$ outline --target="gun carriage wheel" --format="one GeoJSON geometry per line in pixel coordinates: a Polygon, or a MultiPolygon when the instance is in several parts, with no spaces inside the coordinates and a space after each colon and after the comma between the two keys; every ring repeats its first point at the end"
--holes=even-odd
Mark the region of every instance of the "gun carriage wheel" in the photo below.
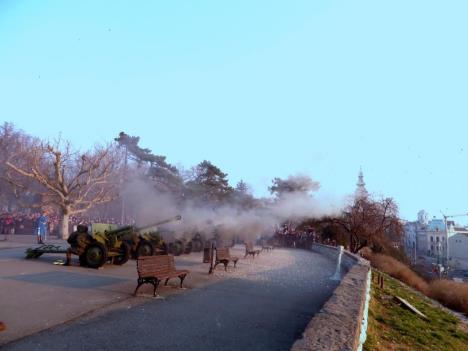
{"type": "Polygon", "coordinates": [[[169,253],[175,255],[173,256],[177,256],[181,255],[184,251],[184,245],[182,241],[180,240],[175,240],[174,242],[169,244],[169,253]]]}
{"type": "Polygon", "coordinates": [[[141,240],[138,245],[136,251],[136,258],[138,258],[144,256],[152,256],[154,253],[154,248],[152,243],[146,240],[141,240]]]}
{"type": "Polygon", "coordinates": [[[98,268],[102,266],[106,263],[108,254],[106,247],[102,244],[98,242],[92,242],[86,249],[84,256],[84,260],[87,266],[91,268],[98,268]]]}
{"type": "Polygon", "coordinates": [[[201,252],[203,249],[203,243],[200,239],[196,238],[195,238],[193,239],[192,240],[192,251],[195,252],[201,252]]]}
{"type": "Polygon", "coordinates": [[[129,260],[131,252],[131,248],[127,243],[123,242],[122,243],[119,249],[119,255],[113,257],[112,263],[116,265],[122,265],[126,263],[129,260]]]}
{"type": "Polygon", "coordinates": [[[190,254],[193,250],[193,243],[191,240],[187,242],[184,248],[184,254],[190,254]]]}

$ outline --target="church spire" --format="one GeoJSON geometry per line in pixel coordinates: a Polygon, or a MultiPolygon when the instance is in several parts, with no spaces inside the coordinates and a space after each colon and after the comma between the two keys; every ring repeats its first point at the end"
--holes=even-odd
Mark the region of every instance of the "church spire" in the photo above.
{"type": "Polygon", "coordinates": [[[357,186],[355,194],[356,198],[364,198],[368,197],[368,192],[365,186],[364,178],[362,170],[362,167],[361,167],[359,172],[357,186]]]}

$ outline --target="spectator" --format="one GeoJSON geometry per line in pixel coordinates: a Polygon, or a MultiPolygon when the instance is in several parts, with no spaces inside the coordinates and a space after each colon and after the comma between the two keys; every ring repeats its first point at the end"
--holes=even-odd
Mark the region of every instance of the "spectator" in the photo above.
{"type": "Polygon", "coordinates": [[[37,227],[38,243],[40,244],[44,244],[46,235],[48,220],[48,219],[45,212],[42,212],[41,216],[37,219],[37,227]]]}
{"type": "Polygon", "coordinates": [[[2,214],[0,217],[0,234],[4,234],[5,222],[5,214],[2,214]]]}
{"type": "Polygon", "coordinates": [[[4,234],[5,235],[4,240],[8,240],[10,234],[14,234],[14,231],[15,221],[12,215],[8,213],[7,213],[3,216],[2,223],[2,234],[4,234]]]}

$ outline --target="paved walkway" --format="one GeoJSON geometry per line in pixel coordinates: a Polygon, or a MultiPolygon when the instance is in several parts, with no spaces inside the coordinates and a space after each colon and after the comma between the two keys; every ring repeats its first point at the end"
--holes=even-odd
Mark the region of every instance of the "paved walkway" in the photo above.
{"type": "MultiPolygon", "coordinates": [[[[113,350],[287,350],[301,334],[311,317],[321,308],[337,285],[327,278],[332,275],[335,264],[324,257],[311,252],[281,249],[269,253],[263,252],[257,259],[241,259],[238,269],[225,273],[220,267],[213,276],[203,275],[210,278],[200,285],[194,280],[189,289],[177,294],[166,294],[164,299],[143,298],[143,302],[135,305],[125,304],[107,312],[91,315],[4,346],[3,350],[86,350],[90,349],[113,350]]],[[[177,266],[195,271],[200,258],[192,255],[177,258],[177,266]]]]}

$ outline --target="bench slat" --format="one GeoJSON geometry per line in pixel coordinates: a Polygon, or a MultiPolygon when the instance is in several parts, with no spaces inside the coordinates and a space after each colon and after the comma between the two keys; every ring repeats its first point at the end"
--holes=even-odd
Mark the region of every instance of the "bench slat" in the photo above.
{"type": "Polygon", "coordinates": [[[180,275],[190,273],[186,270],[176,270],[175,267],[174,256],[170,255],[162,255],[158,256],[145,256],[138,259],[137,264],[137,270],[140,278],[147,277],[154,277],[160,279],[171,277],[176,277],[180,275]]]}

